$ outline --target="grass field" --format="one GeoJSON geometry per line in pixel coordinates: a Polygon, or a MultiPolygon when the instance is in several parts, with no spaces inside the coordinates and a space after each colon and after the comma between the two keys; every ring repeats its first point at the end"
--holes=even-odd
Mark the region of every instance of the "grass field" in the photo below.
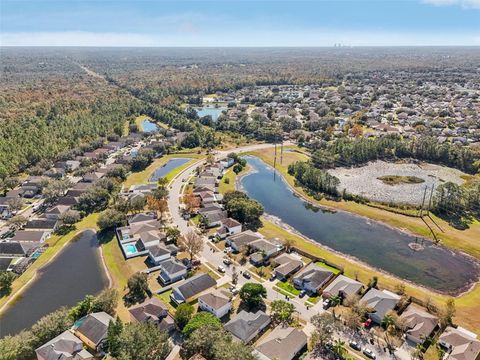
{"type": "Polygon", "coordinates": [[[336,275],[340,273],[341,271],[338,269],[328,265],[322,262],[316,262],[315,264],[328,270],[332,272],[336,275]]]}
{"type": "Polygon", "coordinates": [[[235,184],[237,176],[241,176],[245,174],[250,170],[250,166],[246,165],[243,169],[238,175],[234,173],[231,167],[225,174],[220,182],[219,187],[219,191],[222,195],[223,194],[230,191],[234,191],[235,189],[235,184]],[[228,179],[228,183],[225,182],[225,179],[228,179]]]}
{"type": "Polygon", "coordinates": [[[297,296],[300,294],[300,290],[296,289],[293,285],[288,282],[278,281],[275,285],[279,288],[295,296],[297,296]]]}

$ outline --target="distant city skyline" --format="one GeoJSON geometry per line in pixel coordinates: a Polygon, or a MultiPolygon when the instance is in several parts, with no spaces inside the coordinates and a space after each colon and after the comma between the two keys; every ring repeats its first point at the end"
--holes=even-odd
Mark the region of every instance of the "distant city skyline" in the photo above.
{"type": "Polygon", "coordinates": [[[347,0],[331,1],[219,0],[135,1],[75,1],[64,1],[2,0],[0,6],[0,45],[5,46],[332,46],[338,44],[348,46],[480,46],[480,0],[402,0],[351,1],[347,0]]]}

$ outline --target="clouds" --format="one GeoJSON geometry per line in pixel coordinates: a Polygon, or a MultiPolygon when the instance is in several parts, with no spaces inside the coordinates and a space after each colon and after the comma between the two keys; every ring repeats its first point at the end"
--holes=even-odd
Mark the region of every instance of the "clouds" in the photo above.
{"type": "Polygon", "coordinates": [[[422,3],[437,6],[461,6],[462,8],[469,9],[471,8],[476,9],[480,9],[480,0],[422,0],[422,3]]]}

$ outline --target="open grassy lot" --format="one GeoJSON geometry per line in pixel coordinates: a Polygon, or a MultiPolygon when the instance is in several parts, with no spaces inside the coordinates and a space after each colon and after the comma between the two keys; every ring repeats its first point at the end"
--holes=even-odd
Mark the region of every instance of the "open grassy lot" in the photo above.
{"type": "Polygon", "coordinates": [[[328,270],[332,272],[336,275],[340,273],[341,271],[338,269],[328,265],[322,262],[316,262],[315,264],[328,270]]]}
{"type": "Polygon", "coordinates": [[[286,281],[278,281],[275,285],[279,288],[295,296],[297,296],[300,294],[300,290],[296,289],[293,285],[286,281]]]}
{"type": "Polygon", "coordinates": [[[132,185],[143,184],[148,183],[150,178],[157,168],[163,165],[173,158],[192,158],[192,160],[174,169],[166,175],[166,178],[170,180],[183,170],[191,165],[203,157],[203,156],[193,152],[190,153],[184,152],[178,153],[166,155],[154,160],[147,168],[142,171],[133,173],[129,175],[127,179],[123,184],[126,188],[132,185]]]}
{"type": "Polygon", "coordinates": [[[241,176],[245,174],[249,171],[250,171],[250,166],[246,165],[243,169],[238,175],[234,173],[232,168],[231,168],[227,171],[220,182],[219,187],[219,191],[222,195],[223,194],[230,191],[234,191],[235,189],[235,184],[237,177],[237,176],[241,176]]]}
{"type": "MultiPolygon", "coordinates": [[[[285,152],[283,164],[276,163],[276,168],[284,177],[288,183],[298,194],[319,205],[350,212],[376,220],[397,228],[406,230],[410,232],[427,238],[432,239],[431,231],[420,218],[395,213],[382,209],[350,201],[333,201],[324,199],[317,201],[310,196],[301,188],[295,186],[295,179],[287,173],[288,162],[285,157],[285,152]]],[[[473,222],[467,230],[458,230],[453,228],[445,221],[431,214],[433,221],[427,219],[428,224],[433,228],[437,237],[441,243],[452,248],[460,250],[479,259],[480,259],[480,241],[476,240],[480,238],[480,221],[473,222]]],[[[271,149],[267,150],[260,150],[248,153],[251,155],[257,156],[271,166],[273,166],[273,153],[271,149]]],[[[302,160],[301,155],[308,157],[304,154],[293,153],[297,160],[302,160]]]]}

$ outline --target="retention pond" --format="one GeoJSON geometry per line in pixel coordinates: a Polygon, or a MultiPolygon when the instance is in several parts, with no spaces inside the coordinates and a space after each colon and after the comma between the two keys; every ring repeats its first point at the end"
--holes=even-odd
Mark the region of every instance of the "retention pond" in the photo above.
{"type": "Polygon", "coordinates": [[[420,239],[398,230],[368,219],[345,212],[336,212],[326,211],[312,206],[294,194],[282,177],[278,175],[274,178],[273,169],[256,157],[246,157],[247,161],[254,170],[239,180],[244,191],[263,205],[267,213],[276,217],[306,237],[336,251],[357,259],[371,266],[412,282],[443,293],[456,294],[465,290],[478,279],[478,266],[475,261],[464,255],[436,245],[428,240],[420,239]],[[420,247],[412,246],[419,242],[423,245],[420,247]],[[417,252],[411,248],[422,248],[417,252]]]}
{"type": "Polygon", "coordinates": [[[15,334],[22,330],[30,327],[42,317],[64,306],[72,306],[89,294],[95,295],[108,286],[108,282],[101,259],[97,237],[93,231],[88,230],[84,232],[71,242],[47,265],[39,270],[37,277],[29,287],[21,294],[19,299],[10,306],[0,317],[0,337],[15,334]]]}

